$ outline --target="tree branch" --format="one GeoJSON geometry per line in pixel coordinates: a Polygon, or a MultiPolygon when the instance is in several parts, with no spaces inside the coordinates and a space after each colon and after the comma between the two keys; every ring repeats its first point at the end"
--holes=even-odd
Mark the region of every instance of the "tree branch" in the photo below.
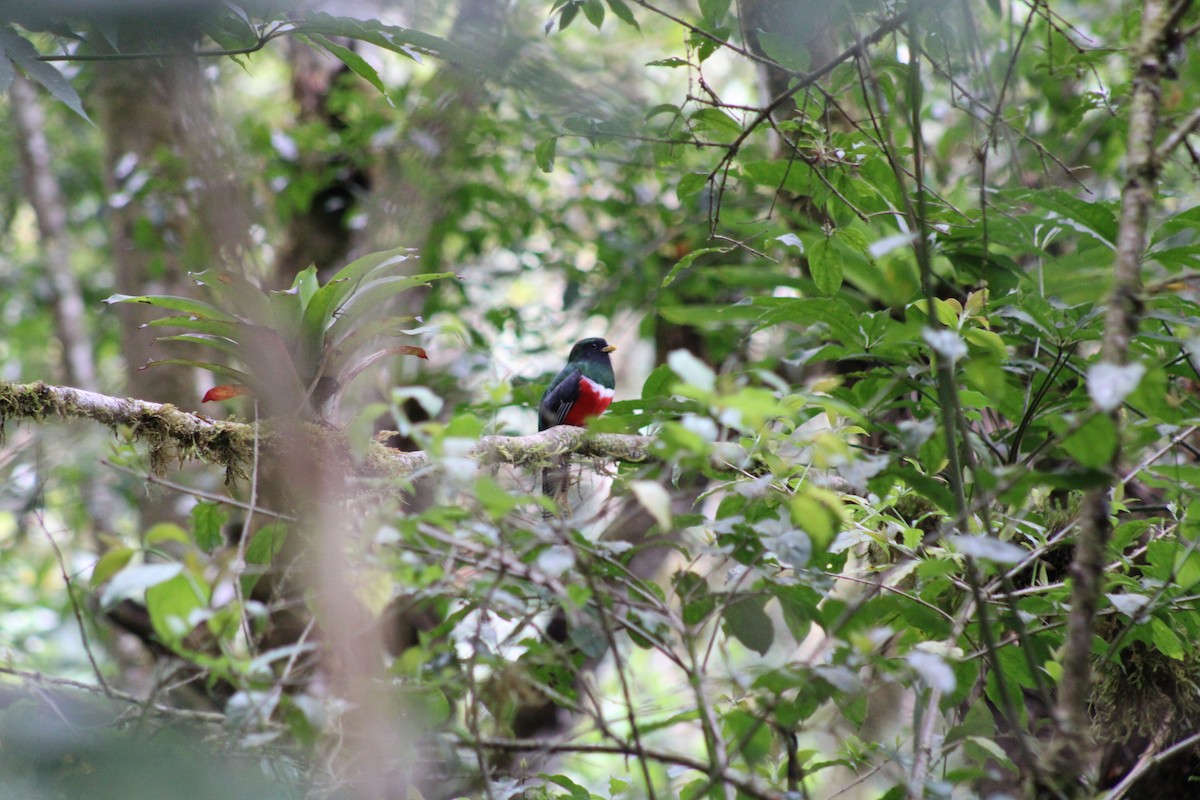
{"type": "MultiPolygon", "coordinates": [[[[1160,165],[1155,144],[1161,105],[1161,82],[1167,74],[1165,59],[1181,12],[1179,6],[1168,9],[1165,0],[1149,0],[1145,3],[1140,41],[1134,54],[1135,66],[1128,130],[1126,178],[1122,193],[1122,209],[1117,241],[1112,290],[1106,313],[1101,358],[1104,363],[1122,366],[1128,362],[1130,341],[1137,330],[1140,314],[1141,268],[1149,216],[1154,200],[1160,165]]],[[[1053,776],[1058,786],[1048,788],[1054,794],[1078,795],[1088,766],[1090,731],[1088,705],[1091,689],[1091,665],[1094,622],[1104,587],[1106,551],[1110,533],[1111,485],[1093,490],[1084,498],[1072,566],[1072,590],[1068,623],[1061,662],[1063,676],[1054,715],[1058,736],[1048,753],[1046,775],[1053,776]]],[[[1121,475],[1121,416],[1117,409],[1111,413],[1118,432],[1111,462],[1112,483],[1121,475]]],[[[1189,0],[1182,0],[1180,6],[1189,6],[1189,0]]]]}
{"type": "Polygon", "coordinates": [[[30,419],[40,421],[51,415],[67,419],[83,419],[97,422],[109,427],[130,426],[135,437],[149,443],[152,465],[156,473],[163,473],[170,459],[195,458],[220,465],[240,475],[242,465],[249,463],[253,448],[253,427],[247,424],[215,420],[182,411],[170,404],[161,404],[128,398],[117,398],[90,391],[41,383],[23,384],[0,382],[0,425],[10,419],[30,419]]]}
{"type": "MultiPolygon", "coordinates": [[[[161,474],[172,459],[193,458],[223,466],[233,477],[245,475],[253,458],[254,426],[241,422],[215,420],[180,410],[172,405],[110,396],[68,387],[0,382],[0,424],[10,419],[44,420],[47,416],[95,421],[111,428],[129,425],[137,438],[149,443],[152,467],[161,474]]],[[[457,454],[486,464],[501,463],[523,466],[547,463],[556,456],[572,454],[584,457],[631,462],[650,461],[652,437],[626,434],[590,433],[584,428],[561,426],[526,436],[487,435],[457,454]]],[[[377,443],[369,451],[362,468],[367,475],[378,477],[403,477],[438,466],[427,451],[402,452],[377,443]]],[[[272,435],[285,434],[300,422],[293,420],[277,420],[275,425],[263,424],[262,436],[268,444],[272,435]]],[[[740,451],[725,454],[731,461],[744,454],[740,451]]]]}

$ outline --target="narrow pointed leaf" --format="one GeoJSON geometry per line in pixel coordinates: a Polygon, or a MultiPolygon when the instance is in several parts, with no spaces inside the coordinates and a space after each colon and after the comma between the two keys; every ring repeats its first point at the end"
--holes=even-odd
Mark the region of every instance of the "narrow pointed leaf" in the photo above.
{"type": "Polygon", "coordinates": [[[428,356],[423,348],[411,346],[396,346],[383,349],[372,353],[350,367],[343,373],[337,376],[343,390],[362,372],[375,363],[387,357],[409,355],[428,360],[428,356]]]}
{"type": "Polygon", "coordinates": [[[83,107],[81,99],[70,81],[53,65],[39,60],[39,54],[33,44],[22,37],[9,27],[0,27],[0,59],[11,59],[28,77],[48,90],[61,102],[85,120],[92,122],[83,107]]]}
{"type": "Polygon", "coordinates": [[[393,250],[370,254],[352,262],[341,270],[323,286],[316,290],[304,307],[301,335],[301,339],[305,347],[311,347],[309,340],[323,344],[327,340],[325,335],[346,299],[366,281],[371,273],[403,262],[413,256],[409,248],[398,248],[393,250]]]}
{"type": "Polygon", "coordinates": [[[237,274],[221,270],[210,269],[200,273],[189,273],[192,279],[209,289],[222,308],[234,310],[240,316],[252,323],[262,325],[270,324],[272,320],[271,307],[266,293],[256,284],[237,274]]]}
{"type": "Polygon", "coordinates": [[[380,92],[388,102],[392,104],[385,85],[375,68],[360,55],[353,50],[330,40],[323,35],[314,33],[307,38],[332,54],[353,72],[367,81],[380,92]]]}
{"type": "Polygon", "coordinates": [[[150,327],[167,327],[184,329],[200,333],[224,337],[236,341],[239,323],[227,321],[179,315],[163,317],[151,321],[145,324],[150,327]]]}
{"type": "Polygon", "coordinates": [[[398,26],[381,25],[377,20],[366,21],[319,12],[305,12],[302,19],[295,21],[295,32],[309,34],[319,33],[329,36],[340,36],[360,40],[405,56],[420,62],[420,52],[428,53],[472,69],[486,69],[489,63],[471,49],[431,34],[398,26]]]}
{"type": "Polygon", "coordinates": [[[221,336],[212,336],[205,334],[181,334],[169,336],[159,337],[158,341],[170,341],[191,343],[213,348],[218,351],[237,357],[241,355],[241,348],[238,343],[221,336]]]}
{"type": "Polygon", "coordinates": [[[301,309],[306,308],[321,288],[315,265],[310,265],[296,275],[288,293],[298,293],[301,309]]]}
{"type": "Polygon", "coordinates": [[[453,272],[423,274],[412,276],[396,276],[377,280],[365,285],[348,300],[340,309],[328,332],[327,341],[336,341],[358,325],[365,314],[375,312],[385,303],[397,294],[410,289],[427,285],[437,280],[454,277],[453,272]]]}
{"type": "Polygon", "coordinates": [[[332,375],[340,374],[349,360],[353,358],[359,349],[375,338],[409,334],[405,327],[414,320],[410,315],[403,317],[385,317],[366,322],[347,332],[341,340],[329,345],[325,355],[326,373],[332,375]]]}
{"type": "Polygon", "coordinates": [[[146,369],[163,365],[177,365],[203,369],[216,375],[230,379],[235,382],[252,384],[253,380],[251,376],[239,370],[219,364],[189,359],[171,358],[151,361],[145,364],[141,369],[146,369]]]}
{"type": "Polygon", "coordinates": [[[173,311],[179,311],[197,317],[230,322],[235,322],[236,318],[208,303],[183,297],[162,295],[149,295],[133,296],[121,294],[114,294],[102,301],[107,304],[126,303],[134,303],[150,305],[173,311]]]}
{"type": "Polygon", "coordinates": [[[272,327],[286,340],[297,341],[301,334],[304,304],[301,293],[294,288],[286,291],[273,291],[269,293],[268,298],[271,308],[272,327]]]}

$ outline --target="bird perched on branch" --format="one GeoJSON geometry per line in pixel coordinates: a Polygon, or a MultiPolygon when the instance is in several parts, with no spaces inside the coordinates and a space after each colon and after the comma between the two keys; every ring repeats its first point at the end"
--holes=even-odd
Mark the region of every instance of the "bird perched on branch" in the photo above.
{"type": "MultiPolygon", "coordinates": [[[[588,419],[599,416],[610,406],[614,395],[615,379],[610,355],[617,347],[608,343],[602,338],[587,338],[576,343],[570,352],[567,363],[552,381],[541,398],[539,409],[539,432],[558,425],[585,426],[588,419]]],[[[543,493],[558,502],[566,487],[566,460],[564,456],[557,466],[543,469],[543,493]]]]}

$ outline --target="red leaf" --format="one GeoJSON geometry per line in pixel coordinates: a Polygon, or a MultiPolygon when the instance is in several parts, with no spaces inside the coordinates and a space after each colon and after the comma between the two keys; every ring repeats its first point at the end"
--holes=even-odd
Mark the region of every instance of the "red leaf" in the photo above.
{"type": "Polygon", "coordinates": [[[205,393],[201,402],[220,401],[227,400],[237,396],[253,394],[247,386],[239,384],[228,384],[213,387],[205,393]]]}
{"type": "Polygon", "coordinates": [[[426,352],[423,348],[412,346],[396,346],[388,349],[393,353],[397,355],[411,355],[416,356],[422,359],[428,360],[428,356],[426,352]]]}

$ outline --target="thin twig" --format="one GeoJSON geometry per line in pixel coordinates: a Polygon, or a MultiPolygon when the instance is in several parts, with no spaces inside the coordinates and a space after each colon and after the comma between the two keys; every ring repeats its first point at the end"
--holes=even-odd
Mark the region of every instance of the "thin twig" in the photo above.
{"type": "Polygon", "coordinates": [[[39,522],[55,554],[76,621],[79,628],[81,640],[87,657],[99,685],[106,695],[111,696],[111,690],[103,676],[93,653],[81,610],[73,588],[72,580],[68,573],[64,556],[61,550],[50,531],[46,528],[44,520],[39,511],[38,516],[39,522]]]}

